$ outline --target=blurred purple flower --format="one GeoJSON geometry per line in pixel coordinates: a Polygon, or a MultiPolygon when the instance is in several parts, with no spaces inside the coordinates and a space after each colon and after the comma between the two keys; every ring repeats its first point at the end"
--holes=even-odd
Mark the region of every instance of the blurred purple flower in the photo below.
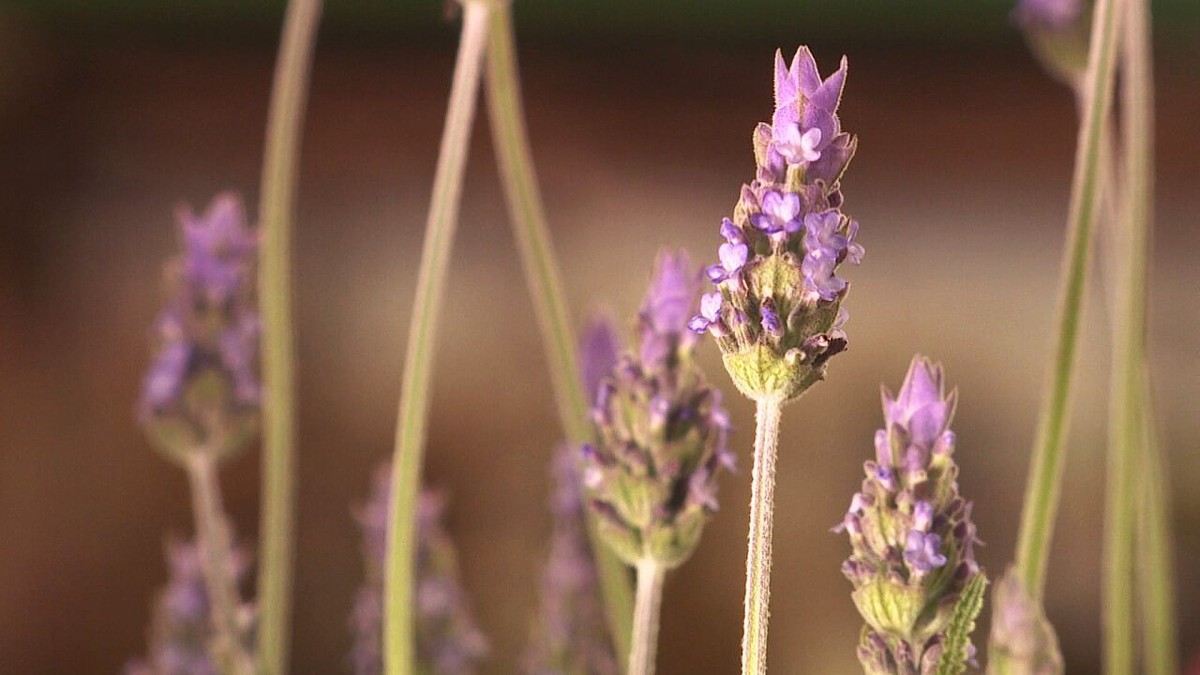
{"type": "MultiPolygon", "coordinates": [[[[195,543],[169,538],[165,552],[169,570],[167,583],[155,599],[147,656],[127,664],[124,671],[126,675],[220,675],[210,653],[210,646],[214,637],[210,605],[203,574],[199,548],[195,543]]],[[[234,577],[240,586],[249,568],[249,558],[242,550],[235,550],[234,560],[229,561],[234,577]]],[[[253,614],[252,605],[243,605],[241,611],[248,625],[253,614]]],[[[252,626],[247,625],[244,640],[252,641],[252,626]]]]}
{"type": "MultiPolygon", "coordinates": [[[[488,652],[487,640],[476,624],[466,592],[460,585],[457,558],[453,543],[443,525],[446,500],[441,494],[425,489],[417,500],[417,586],[415,593],[418,662],[433,675],[467,675],[474,672],[488,652]]],[[[359,590],[349,623],[355,639],[349,658],[356,675],[378,675],[382,673],[383,605],[384,570],[391,477],[390,466],[385,464],[375,471],[369,500],[354,513],[362,531],[362,550],[365,566],[364,586],[359,590]]]]}

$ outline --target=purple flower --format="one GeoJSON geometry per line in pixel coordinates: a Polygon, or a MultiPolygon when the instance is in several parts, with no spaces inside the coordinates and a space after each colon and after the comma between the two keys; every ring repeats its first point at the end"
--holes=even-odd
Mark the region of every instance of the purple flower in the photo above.
{"type": "MultiPolygon", "coordinates": [[[[465,675],[474,673],[488,651],[487,640],[476,624],[468,598],[458,579],[457,555],[453,543],[443,525],[446,500],[441,494],[424,489],[417,501],[417,575],[415,595],[417,634],[417,658],[423,668],[436,675],[465,675]]],[[[382,671],[383,611],[383,586],[391,476],[390,465],[378,467],[373,479],[370,499],[354,513],[362,531],[362,550],[365,566],[364,586],[359,590],[349,622],[354,638],[350,660],[356,675],[379,675],[382,671]]]]}
{"type": "Polygon", "coordinates": [[[676,253],[663,253],[659,255],[652,280],[643,302],[639,317],[639,337],[641,365],[648,369],[660,369],[665,367],[675,353],[689,353],[697,341],[694,331],[689,330],[690,325],[689,316],[698,293],[700,281],[685,252],[681,251],[676,253]]]}
{"type": "MultiPolygon", "coordinates": [[[[682,563],[693,550],[704,524],[716,507],[716,475],[735,464],[728,448],[729,417],[722,407],[720,393],[707,385],[690,355],[694,343],[680,339],[676,333],[660,334],[646,315],[651,298],[661,293],[664,262],[682,259],[665,256],[661,258],[639,317],[639,348],[624,355],[603,384],[592,413],[599,441],[582,447],[583,482],[602,525],[601,536],[628,563],[650,557],[669,567],[682,563]]],[[[705,330],[721,322],[722,294],[718,291],[700,298],[700,314],[689,321],[691,330],[705,330]]],[[[673,266],[672,274],[681,279],[696,279],[680,266],[673,266]]]]}
{"type": "Polygon", "coordinates": [[[181,256],[167,264],[169,299],[154,324],[158,347],[144,378],[137,416],[153,442],[174,458],[202,449],[223,458],[245,442],[256,424],[261,388],[258,373],[259,320],[255,303],[254,271],[258,246],[257,234],[248,228],[239,199],[231,194],[221,194],[201,217],[182,207],[178,215],[184,249],[181,256]]]}
{"type": "MultiPolygon", "coordinates": [[[[169,570],[167,584],[158,594],[155,600],[147,656],[125,665],[125,675],[218,675],[219,671],[209,652],[210,643],[214,637],[212,625],[211,607],[203,574],[199,548],[194,542],[169,539],[166,544],[166,558],[169,570]]],[[[249,569],[249,556],[239,549],[234,551],[234,558],[228,561],[232,574],[240,585],[249,569]]],[[[253,615],[252,606],[244,605],[241,610],[246,617],[253,615]]],[[[248,644],[251,640],[252,627],[247,626],[247,632],[242,637],[248,644]]]]}
{"type": "Polygon", "coordinates": [[[592,319],[585,328],[580,339],[580,369],[584,387],[589,397],[594,399],[598,394],[601,382],[615,366],[620,348],[616,330],[608,318],[597,317],[592,319]]]}
{"type": "Polygon", "coordinates": [[[805,234],[804,240],[806,252],[801,267],[806,287],[809,291],[825,301],[832,301],[847,286],[847,282],[834,274],[837,265],[846,258],[855,264],[859,263],[863,254],[862,246],[852,241],[857,231],[857,222],[846,221],[838,211],[832,210],[821,213],[806,215],[804,220],[805,234]]]}
{"type": "Polygon", "coordinates": [[[981,573],[972,549],[977,542],[970,504],[959,495],[952,439],[945,443],[956,394],[944,395],[942,368],[921,357],[914,358],[898,395],[883,394],[884,427],[875,434],[876,459],[864,463],[865,479],[837,530],[850,533],[851,554],[842,570],[855,589],[852,596],[867,626],[858,654],[867,673],[931,673],[938,663],[954,607],[965,590],[981,573]],[[898,614],[890,609],[904,604],[926,610],[898,614]]]}
{"type": "Polygon", "coordinates": [[[723,302],[722,294],[718,291],[702,295],[700,302],[700,314],[690,320],[688,326],[693,332],[700,333],[705,331],[720,321],[720,313],[723,302]]]}
{"type": "Polygon", "coordinates": [[[1031,675],[1055,675],[1063,673],[1063,660],[1053,628],[1047,620],[1038,602],[1032,597],[1015,571],[1010,569],[997,584],[992,594],[993,611],[989,647],[993,654],[1002,658],[1012,666],[1014,671],[1031,675]]]}
{"type": "Polygon", "coordinates": [[[762,199],[762,212],[751,216],[750,220],[757,228],[770,235],[777,235],[781,233],[790,234],[798,232],[803,226],[800,195],[793,193],[783,193],[773,190],[767,192],[762,199]]]}
{"type": "Polygon", "coordinates": [[[923,574],[945,565],[947,561],[946,555],[941,554],[941,537],[936,534],[924,534],[916,530],[910,530],[907,536],[904,552],[904,559],[911,570],[923,574]]]}
{"type": "Polygon", "coordinates": [[[711,293],[710,305],[688,324],[697,333],[707,332],[715,338],[730,376],[747,397],[793,399],[824,377],[829,358],[845,349],[847,341],[841,307],[848,283],[836,273],[841,262],[860,263],[863,247],[854,242],[859,224],[840,214],[844,200],[838,181],[857,148],[855,137],[842,131],[837,113],[846,74],[846,61],[830,76],[822,80],[810,51],[802,46],[788,65],[777,51],[775,62],[775,104],[771,124],[759,123],[752,135],[758,178],[743,186],[732,217],[722,220],[716,263],[706,267],[705,274],[721,294],[721,305],[711,293]]]}
{"type": "Polygon", "coordinates": [[[1083,13],[1083,5],[1082,0],[1019,0],[1013,15],[1014,20],[1023,27],[1053,30],[1063,30],[1075,24],[1081,17],[1083,13]]]}

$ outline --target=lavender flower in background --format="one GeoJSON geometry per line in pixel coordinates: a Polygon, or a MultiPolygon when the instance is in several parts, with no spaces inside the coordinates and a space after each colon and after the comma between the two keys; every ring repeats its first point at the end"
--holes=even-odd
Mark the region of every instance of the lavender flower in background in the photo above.
{"type": "Polygon", "coordinates": [[[1004,658],[1008,672],[1014,675],[1059,675],[1065,671],[1054,630],[1046,619],[1039,604],[1031,597],[1014,571],[1010,570],[998,583],[993,594],[994,609],[992,627],[988,644],[993,659],[999,656],[1004,658]]]}
{"type": "Polygon", "coordinates": [[[753,135],[758,177],[743,188],[732,218],[724,218],[719,231],[724,240],[718,251],[719,262],[707,268],[706,275],[718,288],[703,297],[700,313],[688,324],[693,331],[713,334],[724,356],[725,365],[738,388],[749,398],[795,398],[824,375],[826,360],[845,348],[844,313],[839,309],[849,284],[836,273],[841,262],[860,263],[864,249],[855,241],[858,225],[841,212],[842,198],[839,181],[856,148],[856,138],[841,130],[837,109],[846,75],[845,58],[836,72],[822,81],[810,50],[801,46],[789,66],[778,51],[775,64],[775,109],[771,124],[759,124],[753,135]]]}
{"type": "Polygon", "coordinates": [[[1023,32],[1031,51],[1050,75],[1071,87],[1077,94],[1082,91],[1084,74],[1086,70],[1089,35],[1089,23],[1083,0],[1019,0],[1012,13],[1012,20],[1023,32]]]}
{"type": "Polygon", "coordinates": [[[1083,12],[1083,0],[1019,0],[1013,12],[1013,19],[1024,28],[1029,29],[1058,30],[1069,28],[1081,19],[1083,12]]]}
{"type": "Polygon", "coordinates": [[[897,396],[883,390],[884,428],[875,432],[876,459],[864,463],[865,479],[837,531],[847,532],[853,550],[842,570],[854,587],[853,600],[867,624],[857,653],[868,675],[933,675],[945,660],[958,668],[974,654],[968,638],[980,606],[985,580],[972,552],[977,540],[969,503],[958,494],[957,467],[952,457],[956,436],[949,429],[957,393],[945,395],[941,367],[921,357],[915,357],[897,396]]]}
{"type": "Polygon", "coordinates": [[[529,675],[616,675],[620,672],[607,630],[599,593],[597,571],[586,533],[585,516],[580,498],[582,487],[579,476],[577,451],[564,444],[555,453],[553,467],[555,485],[550,504],[554,522],[547,565],[542,575],[540,604],[532,638],[523,661],[523,672],[529,675]]]}
{"type": "MultiPolygon", "coordinates": [[[[443,525],[446,501],[441,494],[426,489],[420,495],[417,506],[417,588],[415,594],[417,625],[417,657],[422,671],[431,675],[466,675],[475,672],[488,651],[487,640],[478,627],[465,591],[460,585],[457,558],[453,543],[443,525]]],[[[365,581],[358,593],[350,620],[354,641],[349,659],[356,675],[377,675],[383,672],[383,592],[390,482],[390,466],[380,466],[375,475],[369,500],[355,515],[363,534],[362,549],[365,565],[365,581]]]]}
{"type": "MultiPolygon", "coordinates": [[[[217,675],[221,672],[211,656],[212,642],[215,638],[211,614],[211,605],[205,582],[198,544],[168,539],[165,552],[169,568],[168,583],[159,593],[154,606],[147,656],[126,665],[124,675],[217,675]]],[[[230,563],[230,574],[240,586],[249,568],[249,556],[237,550],[230,563]]],[[[253,643],[253,607],[244,603],[240,609],[246,629],[243,638],[247,648],[253,643]]]]}
{"type": "Polygon", "coordinates": [[[699,280],[684,253],[661,255],[637,320],[637,347],[622,356],[608,378],[604,378],[592,413],[601,442],[584,447],[584,483],[599,516],[603,539],[629,564],[649,559],[669,569],[683,562],[694,549],[705,522],[716,509],[716,477],[722,467],[733,467],[734,457],[728,447],[729,417],[721,405],[719,391],[707,385],[692,357],[697,338],[687,329],[688,317],[699,290],[699,280]]]}
{"type": "MultiPolygon", "coordinates": [[[[539,608],[532,635],[523,661],[523,672],[529,675],[616,675],[620,672],[608,632],[599,591],[599,580],[592,549],[587,535],[577,448],[563,443],[555,452],[552,467],[554,487],[550,501],[553,524],[547,564],[542,576],[539,608]]],[[[615,331],[609,321],[598,318],[589,324],[580,338],[580,368],[585,390],[593,395],[616,363],[619,346],[615,331]]]]}
{"type": "Polygon", "coordinates": [[[256,428],[261,391],[257,372],[259,320],[256,307],[254,278],[259,236],[247,227],[244,210],[238,197],[227,193],[215,198],[207,211],[199,217],[186,207],[178,212],[184,254],[166,265],[167,302],[154,324],[158,349],[144,380],[138,408],[138,419],[155,445],[177,462],[198,450],[216,458],[226,457],[243,445],[256,428]]]}

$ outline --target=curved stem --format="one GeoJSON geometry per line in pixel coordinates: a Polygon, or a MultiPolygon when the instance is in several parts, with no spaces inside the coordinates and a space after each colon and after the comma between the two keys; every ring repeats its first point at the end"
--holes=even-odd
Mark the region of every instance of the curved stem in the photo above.
{"type": "Polygon", "coordinates": [[[197,539],[205,585],[211,608],[211,617],[214,631],[213,648],[214,661],[223,673],[235,675],[249,675],[252,671],[252,661],[241,639],[242,632],[238,615],[240,605],[233,569],[232,537],[222,503],[215,461],[207,453],[195,452],[186,465],[190,484],[197,539]]]}
{"type": "Polygon", "coordinates": [[[1017,553],[1016,569],[1032,598],[1040,602],[1042,597],[1050,543],[1059,500],[1066,433],[1083,299],[1090,262],[1092,229],[1096,218],[1103,127],[1111,108],[1116,45],[1117,14],[1114,0],[1096,0],[1090,43],[1087,83],[1078,140],[1065,251],[1061,271],[1058,325],[1049,377],[1039,416],[1039,424],[1025,492],[1017,553]]]}
{"type": "Polygon", "coordinates": [[[1145,348],[1148,256],[1152,213],[1153,170],[1152,161],[1152,125],[1153,91],[1149,49],[1147,8],[1141,0],[1124,0],[1121,7],[1123,68],[1121,82],[1124,159],[1122,176],[1124,191],[1116,236],[1116,289],[1110,394],[1110,427],[1104,560],[1105,668],[1110,675],[1130,675],[1135,669],[1134,553],[1135,521],[1139,475],[1146,471],[1145,428],[1150,423],[1145,412],[1145,348]]]}
{"type": "MultiPolygon", "coordinates": [[[[488,46],[487,97],[493,140],[509,212],[518,246],[527,285],[533,300],[552,381],[560,422],[568,439],[576,444],[591,440],[593,433],[588,417],[588,404],[579,373],[575,349],[576,341],[569,317],[561,272],[550,237],[524,121],[515,51],[511,11],[507,9],[494,12],[488,46]]],[[[586,508],[592,552],[596,559],[601,590],[610,631],[619,661],[623,661],[629,653],[633,600],[627,568],[597,537],[594,512],[586,508]]]]}
{"type": "Polygon", "coordinates": [[[431,378],[439,315],[457,221],[471,127],[474,115],[491,3],[481,0],[465,1],[462,32],[437,167],[409,329],[395,441],[385,581],[385,665],[388,675],[407,675],[415,671],[413,602],[416,528],[415,511],[430,404],[431,378]]]}
{"type": "Polygon", "coordinates": [[[259,215],[263,240],[259,274],[259,299],[262,317],[264,399],[263,406],[262,506],[259,547],[261,559],[258,581],[258,646],[257,671],[262,675],[282,675],[287,672],[288,661],[295,518],[295,391],[294,378],[295,342],[292,312],[291,234],[298,169],[299,143],[307,96],[307,85],[317,27],[322,5],[321,0],[292,0],[288,5],[272,90],[263,167],[259,215]]]}
{"type": "Polygon", "coordinates": [[[742,675],[763,675],[766,671],[766,659],[769,607],[775,480],[779,429],[781,420],[782,399],[766,398],[756,402],[756,429],[748,543],[742,666],[742,675]]]}
{"type": "Polygon", "coordinates": [[[637,577],[636,599],[633,619],[632,644],[628,662],[627,675],[653,675],[655,666],[665,568],[654,560],[648,559],[639,562],[636,567],[637,577]]]}

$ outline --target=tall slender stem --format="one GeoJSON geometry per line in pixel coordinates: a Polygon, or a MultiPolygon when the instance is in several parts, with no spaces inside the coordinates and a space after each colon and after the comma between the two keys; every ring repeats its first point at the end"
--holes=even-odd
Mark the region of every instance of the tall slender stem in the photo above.
{"type": "Polygon", "coordinates": [[[259,297],[262,319],[264,397],[263,414],[262,501],[259,550],[261,559],[258,581],[258,653],[256,669],[260,675],[284,675],[288,669],[295,518],[295,342],[292,308],[291,235],[299,160],[300,138],[307,98],[308,79],[322,0],[291,0],[288,4],[271,97],[261,183],[259,215],[263,240],[259,276],[259,297]]]}
{"type": "Polygon", "coordinates": [[[766,653],[767,647],[775,481],[779,430],[781,421],[782,400],[775,398],[765,398],[758,401],[756,407],[756,426],[748,543],[742,664],[742,675],[763,675],[766,671],[766,653]]]}
{"type": "Polygon", "coordinates": [[[1039,602],[1042,597],[1050,543],[1059,500],[1069,408],[1083,299],[1090,262],[1092,230],[1096,218],[1103,126],[1111,107],[1115,63],[1117,16],[1114,0],[1097,0],[1094,9],[1083,117],[1079,132],[1067,232],[1067,243],[1061,269],[1058,326],[1049,377],[1039,416],[1039,424],[1026,487],[1017,552],[1017,571],[1032,597],[1039,602]]]}
{"type": "Polygon", "coordinates": [[[1145,472],[1144,428],[1150,423],[1145,412],[1145,350],[1148,254],[1152,216],[1153,168],[1152,136],[1153,76],[1150,62],[1148,12],[1142,0],[1123,0],[1120,15],[1123,21],[1120,32],[1122,53],[1121,104],[1124,157],[1122,176],[1123,195],[1116,237],[1116,296],[1114,306],[1113,357],[1110,392],[1110,431],[1106,510],[1104,609],[1105,613],[1105,668],[1110,675],[1126,675],[1135,671],[1134,555],[1135,515],[1140,473],[1145,472]]]}
{"type": "Polygon", "coordinates": [[[189,478],[198,545],[207,595],[210,600],[214,637],[214,659],[222,672],[234,675],[250,675],[253,665],[241,638],[242,633],[238,616],[239,608],[238,594],[233,569],[232,538],[227,517],[223,508],[215,461],[208,453],[196,452],[187,462],[186,469],[189,478]]]}
{"type": "MultiPolygon", "coordinates": [[[[575,350],[576,342],[566,303],[561,272],[550,237],[525,125],[514,44],[514,30],[510,12],[507,8],[494,13],[488,46],[487,91],[491,128],[510,217],[519,249],[527,285],[532,296],[552,381],[560,422],[567,437],[577,443],[591,439],[593,432],[588,421],[588,404],[580,377],[575,350]]],[[[591,548],[596,559],[607,619],[619,659],[624,659],[629,652],[633,599],[626,566],[597,538],[594,514],[587,508],[591,548]]]]}
{"type": "Polygon", "coordinates": [[[1145,453],[1139,466],[1139,482],[1137,495],[1138,535],[1136,549],[1140,551],[1138,573],[1138,591],[1141,601],[1143,634],[1142,639],[1145,672],[1149,675],[1174,675],[1180,671],[1177,649],[1178,631],[1175,615],[1175,577],[1172,564],[1172,541],[1169,521],[1170,497],[1152,412],[1153,408],[1147,375],[1142,378],[1145,389],[1138,421],[1145,453]]]}
{"type": "Polygon", "coordinates": [[[432,371],[440,310],[459,210],[467,152],[477,98],[491,3],[483,0],[465,0],[461,37],[435,176],[410,325],[398,413],[393,466],[385,581],[385,665],[388,675],[408,675],[415,672],[413,600],[415,577],[415,509],[429,414],[432,371]]]}
{"type": "Polygon", "coordinates": [[[655,560],[648,559],[639,562],[636,568],[636,599],[634,612],[631,650],[629,655],[627,675],[654,675],[655,667],[665,568],[655,560]]]}

